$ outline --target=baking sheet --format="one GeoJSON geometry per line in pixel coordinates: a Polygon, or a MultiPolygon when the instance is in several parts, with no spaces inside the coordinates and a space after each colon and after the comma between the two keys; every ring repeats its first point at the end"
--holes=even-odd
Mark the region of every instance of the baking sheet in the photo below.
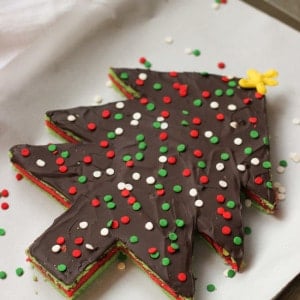
{"type": "MultiPolygon", "coordinates": [[[[121,1],[90,1],[88,5],[78,5],[65,15],[64,19],[51,27],[44,36],[6,67],[0,74],[0,189],[7,188],[10,193],[8,198],[0,198],[0,202],[9,202],[9,210],[0,209],[0,227],[6,229],[6,236],[0,236],[0,270],[7,272],[7,278],[0,281],[1,299],[49,299],[58,300],[64,298],[27,263],[24,251],[37,236],[41,234],[64,209],[42,191],[25,180],[17,181],[8,159],[7,153],[10,146],[20,143],[41,144],[60,141],[48,132],[44,125],[44,114],[46,110],[83,105],[95,105],[95,96],[101,97],[104,103],[121,99],[119,95],[106,86],[108,68],[112,66],[141,67],[138,60],[143,55],[151,62],[153,70],[204,71],[230,75],[243,76],[248,68],[255,68],[262,71],[272,68],[278,69],[280,86],[268,89],[268,105],[274,179],[287,188],[286,199],[280,203],[278,213],[274,216],[265,215],[253,208],[244,209],[245,225],[250,226],[253,232],[245,240],[245,260],[247,265],[244,271],[231,279],[225,278],[222,272],[228,268],[219,257],[200,239],[196,241],[194,270],[196,278],[196,299],[272,299],[300,270],[300,243],[299,234],[300,218],[299,183],[300,165],[289,158],[292,152],[300,153],[300,126],[292,123],[293,118],[300,118],[299,61],[300,38],[298,32],[241,2],[232,0],[216,9],[212,7],[216,1],[210,0],[191,0],[153,1],[125,0],[121,1]],[[285,159],[289,162],[284,174],[277,174],[276,167],[281,159],[285,159]],[[188,55],[184,52],[186,48],[201,49],[201,56],[188,55]],[[21,266],[26,271],[22,277],[15,275],[15,269],[21,266]],[[205,287],[212,282],[217,290],[209,294],[205,287]],[[225,62],[226,68],[221,70],[216,66],[219,61],[225,62]],[[165,43],[165,37],[173,37],[173,44],[165,43]]],[[[127,260],[125,270],[121,271],[114,265],[90,287],[82,298],[87,300],[98,299],[167,299],[164,293],[141,271],[127,260]]]]}

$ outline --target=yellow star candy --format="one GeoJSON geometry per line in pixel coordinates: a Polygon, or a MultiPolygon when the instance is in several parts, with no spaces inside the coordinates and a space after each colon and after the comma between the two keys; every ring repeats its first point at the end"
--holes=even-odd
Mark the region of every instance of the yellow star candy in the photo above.
{"type": "Polygon", "coordinates": [[[266,86],[266,85],[271,86],[273,86],[278,85],[278,81],[273,78],[278,76],[278,72],[276,70],[272,69],[271,69],[264,73],[259,73],[257,70],[253,69],[249,69],[247,72],[247,78],[243,78],[239,80],[239,85],[244,88],[256,88],[257,92],[263,95],[265,95],[267,91],[266,86]]]}

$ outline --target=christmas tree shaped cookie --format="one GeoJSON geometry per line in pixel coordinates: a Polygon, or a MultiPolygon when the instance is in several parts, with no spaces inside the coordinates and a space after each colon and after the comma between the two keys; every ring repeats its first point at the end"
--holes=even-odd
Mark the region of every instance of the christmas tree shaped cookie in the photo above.
{"type": "Polygon", "coordinates": [[[18,145],[11,148],[11,161],[21,172],[68,208],[28,249],[29,260],[51,279],[60,290],[70,297],[76,296],[121,251],[129,256],[159,285],[174,299],[192,299],[195,291],[192,271],[193,240],[196,234],[203,236],[234,270],[239,270],[243,259],[243,224],[241,212],[243,194],[252,199],[254,204],[267,212],[273,212],[276,204],[270,173],[270,159],[265,97],[254,90],[241,88],[237,78],[229,78],[210,74],[167,72],[133,69],[111,69],[110,76],[116,87],[132,100],[121,101],[99,106],[74,108],[47,112],[47,125],[70,143],[41,146],[18,145]]]}

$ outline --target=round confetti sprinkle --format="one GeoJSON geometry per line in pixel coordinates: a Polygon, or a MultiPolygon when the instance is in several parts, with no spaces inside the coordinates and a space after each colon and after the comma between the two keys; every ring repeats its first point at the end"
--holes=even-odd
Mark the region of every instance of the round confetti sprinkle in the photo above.
{"type": "Polygon", "coordinates": [[[235,236],[233,239],[233,243],[236,245],[241,245],[243,242],[242,238],[238,236],[235,236]]]}
{"type": "Polygon", "coordinates": [[[231,269],[227,269],[224,271],[224,275],[229,278],[233,278],[236,274],[237,273],[233,270],[231,269]]]}
{"type": "Polygon", "coordinates": [[[198,207],[202,207],[204,203],[203,200],[199,199],[197,199],[194,203],[195,206],[198,207]]]}
{"type": "Polygon", "coordinates": [[[79,223],[79,228],[84,229],[86,229],[88,226],[88,222],[84,221],[83,221],[79,223]]]}
{"type": "Polygon", "coordinates": [[[100,231],[100,235],[103,236],[107,236],[109,233],[109,229],[107,228],[102,228],[100,231]]]}
{"type": "Polygon", "coordinates": [[[193,55],[196,56],[200,56],[201,55],[201,51],[198,49],[194,49],[192,52],[193,55]]]}
{"type": "Polygon", "coordinates": [[[67,266],[64,264],[61,264],[57,265],[57,270],[61,272],[65,272],[67,270],[67,266]]]}
{"type": "Polygon", "coordinates": [[[0,279],[6,279],[7,277],[7,273],[4,271],[0,271],[0,279]]]}
{"type": "Polygon", "coordinates": [[[244,228],[244,232],[246,235],[250,235],[252,231],[252,229],[250,227],[246,226],[244,228]]]}
{"type": "Polygon", "coordinates": [[[130,243],[134,244],[139,242],[139,238],[135,235],[132,235],[129,239],[130,243]]]}
{"type": "Polygon", "coordinates": [[[153,230],[154,226],[152,222],[150,222],[150,221],[145,224],[145,229],[150,231],[153,230]]]}
{"type": "Polygon", "coordinates": [[[47,164],[46,163],[44,160],[40,159],[39,158],[36,162],[36,165],[39,167],[43,167],[47,164]]]}
{"type": "Polygon", "coordinates": [[[187,276],[186,273],[179,273],[177,276],[178,280],[181,282],[185,282],[187,280],[187,276]]]}
{"type": "Polygon", "coordinates": [[[24,269],[20,267],[19,266],[16,270],[16,275],[18,276],[22,276],[24,273],[24,269]]]}
{"type": "Polygon", "coordinates": [[[207,287],[206,286],[208,292],[212,292],[216,290],[216,288],[214,284],[208,284],[207,287]]]}
{"type": "Polygon", "coordinates": [[[2,202],[1,205],[1,209],[6,210],[9,208],[9,204],[6,202],[2,202]]]}

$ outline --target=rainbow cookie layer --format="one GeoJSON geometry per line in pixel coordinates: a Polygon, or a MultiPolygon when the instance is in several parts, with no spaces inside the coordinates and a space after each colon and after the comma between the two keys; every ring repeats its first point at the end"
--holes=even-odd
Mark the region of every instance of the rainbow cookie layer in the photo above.
{"type": "Polygon", "coordinates": [[[71,143],[40,146],[18,145],[11,148],[11,161],[21,172],[69,208],[28,249],[29,259],[50,278],[53,283],[69,297],[74,297],[83,290],[119,251],[125,252],[158,284],[174,299],[192,299],[195,289],[192,271],[193,239],[196,233],[200,233],[235,270],[239,270],[243,260],[243,229],[241,192],[246,193],[259,207],[268,212],[273,212],[276,204],[270,173],[270,159],[266,113],[266,98],[252,90],[246,90],[239,87],[237,78],[229,78],[210,74],[167,72],[133,69],[111,69],[110,76],[117,88],[131,100],[112,103],[101,106],[83,107],[47,112],[47,125],[71,143]]]}

